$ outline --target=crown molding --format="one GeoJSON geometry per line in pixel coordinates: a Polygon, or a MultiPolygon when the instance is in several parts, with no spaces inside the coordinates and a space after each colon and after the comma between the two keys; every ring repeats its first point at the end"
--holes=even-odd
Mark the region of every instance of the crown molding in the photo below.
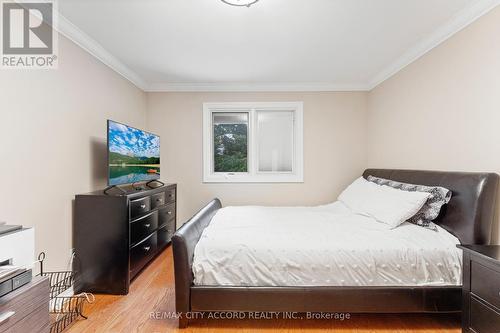
{"type": "Polygon", "coordinates": [[[58,20],[56,30],[106,65],[132,83],[144,92],[147,85],[145,81],[137,74],[108,51],[96,41],[59,13],[58,14],[58,20]]]}
{"type": "Polygon", "coordinates": [[[212,82],[208,83],[158,83],[149,85],[145,90],[147,92],[322,92],[320,91],[331,92],[360,91],[367,91],[369,86],[362,84],[339,84],[318,82],[274,83],[221,83],[212,82]]]}
{"type": "Polygon", "coordinates": [[[480,0],[462,10],[450,20],[436,30],[429,36],[410,49],[395,61],[373,77],[367,85],[369,91],[371,90],[403,69],[457,33],[499,5],[500,5],[500,0],[480,0]]]}

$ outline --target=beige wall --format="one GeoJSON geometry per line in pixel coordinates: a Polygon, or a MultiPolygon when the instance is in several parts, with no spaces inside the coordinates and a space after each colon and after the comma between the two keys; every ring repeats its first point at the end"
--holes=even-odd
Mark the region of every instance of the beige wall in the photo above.
{"type": "Polygon", "coordinates": [[[0,151],[2,163],[0,163],[0,221],[36,227],[36,251],[46,251],[49,267],[61,269],[66,267],[72,242],[72,199],[77,194],[106,186],[106,119],[111,118],[141,127],[145,126],[146,95],[137,88],[67,39],[59,37],[59,68],[55,70],[0,70],[0,120],[0,151]]]}
{"type": "Polygon", "coordinates": [[[147,124],[149,129],[161,136],[162,154],[162,180],[178,183],[178,216],[179,224],[184,222],[207,202],[215,197],[219,197],[225,205],[246,205],[250,204],[269,205],[315,205],[334,201],[341,190],[356,177],[360,175],[366,164],[366,93],[150,93],[148,97],[148,107],[147,124]],[[202,184],[202,104],[206,102],[225,102],[228,101],[304,101],[304,183],[296,184],[202,184]]]}
{"type": "MultiPolygon", "coordinates": [[[[379,167],[478,171],[490,171],[500,173],[500,42],[500,8],[497,8],[456,35],[369,93],[368,152],[368,166],[379,167]]],[[[496,242],[500,239],[500,229],[497,221],[493,234],[496,242]]]]}

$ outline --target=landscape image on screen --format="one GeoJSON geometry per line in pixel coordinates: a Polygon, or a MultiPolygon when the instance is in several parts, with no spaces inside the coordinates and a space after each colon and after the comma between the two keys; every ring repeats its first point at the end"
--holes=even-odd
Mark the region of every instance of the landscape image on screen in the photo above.
{"type": "Polygon", "coordinates": [[[157,179],[160,177],[160,140],[158,136],[112,121],[108,121],[108,141],[109,185],[115,185],[146,181],[157,179]]]}

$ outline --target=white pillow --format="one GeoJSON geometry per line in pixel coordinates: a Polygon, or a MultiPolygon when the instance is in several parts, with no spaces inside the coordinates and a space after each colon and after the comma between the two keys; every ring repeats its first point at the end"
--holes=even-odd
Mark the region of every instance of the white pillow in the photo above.
{"type": "Polygon", "coordinates": [[[338,200],[342,202],[347,206],[355,213],[371,217],[377,221],[389,225],[391,229],[398,226],[416,214],[425,203],[431,193],[423,192],[413,192],[405,191],[367,181],[361,176],[350,185],[339,195],[338,200]]]}

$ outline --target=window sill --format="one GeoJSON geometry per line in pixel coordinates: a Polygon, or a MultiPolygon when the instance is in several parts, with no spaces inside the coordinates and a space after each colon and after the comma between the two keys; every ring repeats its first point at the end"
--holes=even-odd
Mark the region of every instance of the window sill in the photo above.
{"type": "Polygon", "coordinates": [[[263,174],[259,175],[243,175],[211,174],[213,175],[204,176],[203,183],[303,183],[303,176],[294,174],[277,174],[267,175],[263,174]]]}

